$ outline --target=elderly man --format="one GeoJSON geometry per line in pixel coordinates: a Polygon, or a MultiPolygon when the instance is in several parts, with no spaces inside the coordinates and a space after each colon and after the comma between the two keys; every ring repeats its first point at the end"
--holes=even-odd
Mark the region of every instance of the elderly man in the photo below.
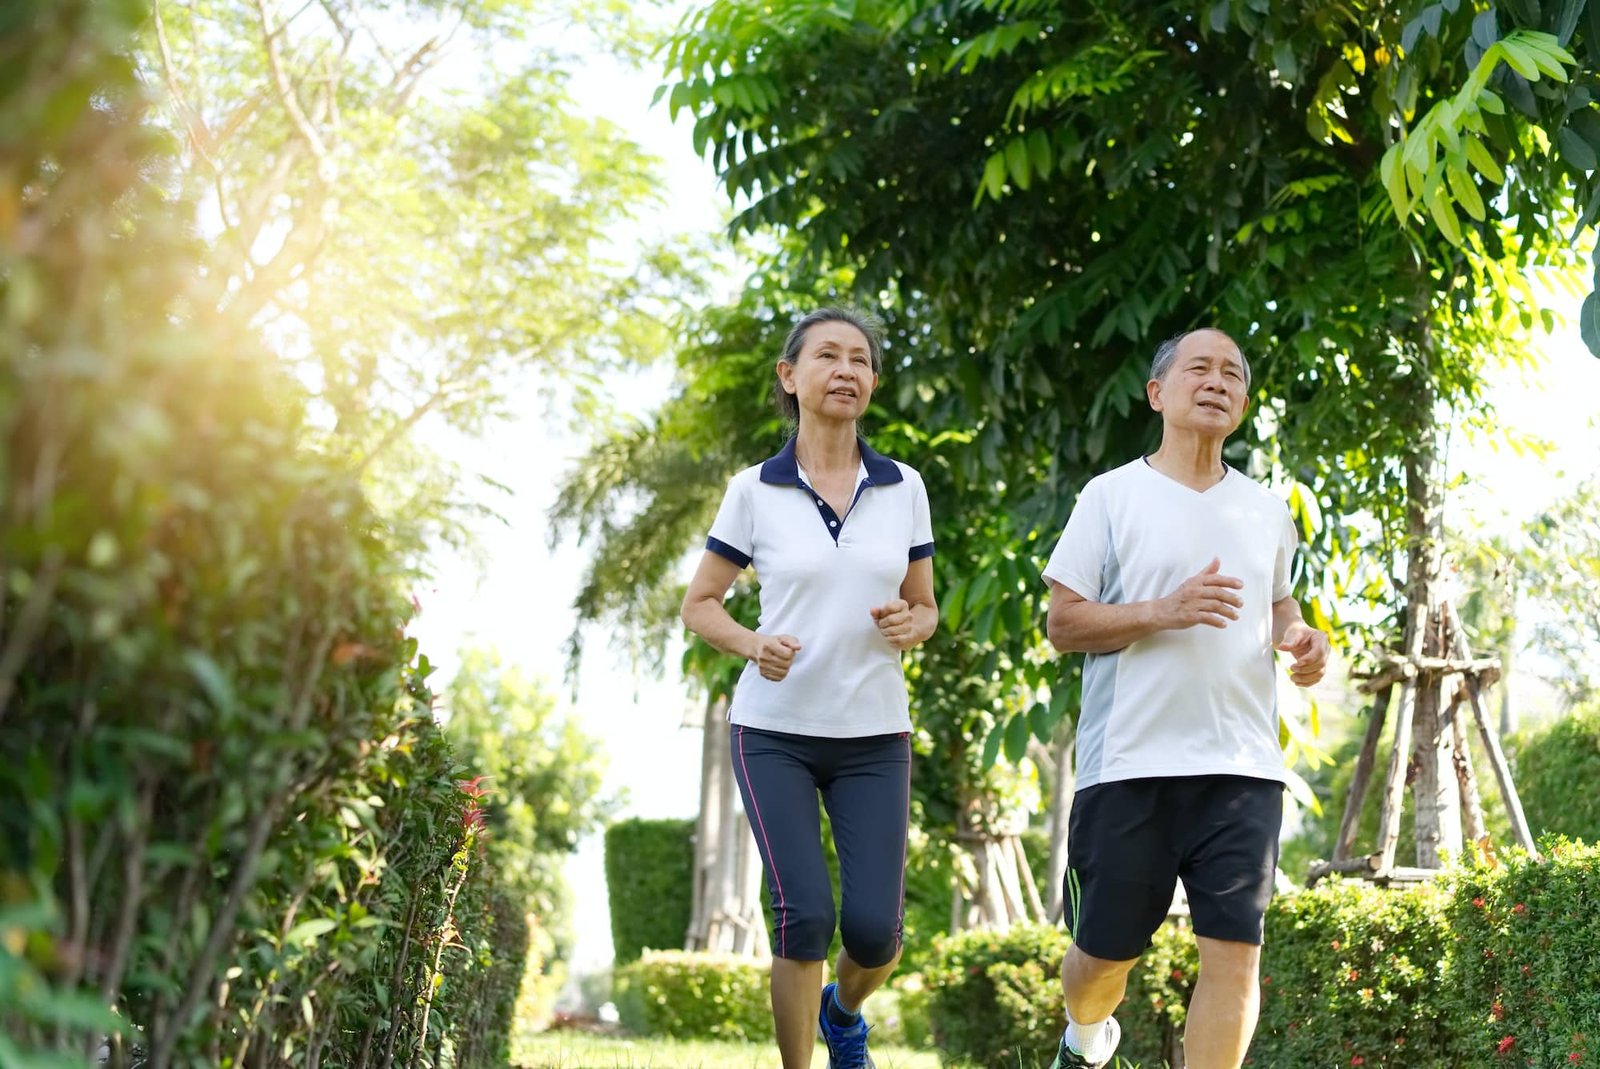
{"type": "Polygon", "coordinates": [[[1052,1069],[1108,1065],[1121,1035],[1112,1013],[1124,996],[1127,975],[1166,916],[1178,878],[1184,881],[1202,962],[1184,1039],[1187,1069],[1235,1069],[1242,1063],[1258,1018],[1260,943],[1277,860],[1284,774],[1279,738],[1274,647],[1294,656],[1289,676],[1302,687],[1320,680],[1329,655],[1328,636],[1306,624],[1290,591],[1296,533],[1284,501],[1222,461],[1223,442],[1238,428],[1248,407],[1249,367],[1238,345],[1221,330],[1200,329],[1172,338],[1157,349],[1146,388],[1150,405],[1162,418],[1162,442],[1155,452],[1095,478],[1084,488],[1044,572],[1051,589],[1047,631],[1056,650],[1087,652],[1077,747],[1077,791],[1072,805],[1065,901],[1074,941],[1061,967],[1068,1022],[1052,1069]]]}

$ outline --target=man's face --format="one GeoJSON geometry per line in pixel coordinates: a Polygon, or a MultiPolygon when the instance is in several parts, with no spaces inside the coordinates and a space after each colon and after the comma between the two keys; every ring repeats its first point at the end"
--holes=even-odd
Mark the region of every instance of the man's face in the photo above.
{"type": "Polygon", "coordinates": [[[1239,426],[1249,405],[1244,363],[1236,345],[1221,331],[1200,330],[1184,338],[1162,379],[1149,381],[1146,392],[1152,408],[1161,414],[1166,426],[1224,438],[1239,426]]]}

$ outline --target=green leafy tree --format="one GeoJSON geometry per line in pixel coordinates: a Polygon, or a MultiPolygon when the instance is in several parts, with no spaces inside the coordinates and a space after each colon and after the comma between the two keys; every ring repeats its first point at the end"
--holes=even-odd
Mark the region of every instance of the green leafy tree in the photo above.
{"type": "Polygon", "coordinates": [[[329,0],[307,4],[265,0],[161,0],[155,5],[144,59],[148,77],[168,92],[167,120],[185,145],[183,181],[205,197],[198,225],[210,245],[206,270],[222,281],[221,305],[261,326],[315,392],[314,412],[327,449],[352,458],[368,475],[385,507],[430,533],[452,535],[485,503],[447,462],[415,445],[410,432],[423,423],[475,433],[506,412],[506,394],[513,383],[559,384],[576,396],[580,418],[602,403],[594,388],[605,368],[651,359],[661,352],[683,267],[679,253],[660,245],[623,255],[607,237],[655,199],[654,163],[611,122],[582,116],[566,85],[575,56],[555,42],[577,38],[601,47],[630,38],[626,4],[534,4],[526,0],[451,0],[399,5],[380,0],[329,0]]]}
{"type": "MultiPolygon", "coordinates": [[[[1255,420],[1229,451],[1234,462],[1284,481],[1311,550],[1301,583],[1315,620],[1338,626],[1340,601],[1358,597],[1392,609],[1372,635],[1403,629],[1402,652],[1417,654],[1437,581],[1440,420],[1483,414],[1480,368],[1519,330],[1520,267],[1562,258],[1559,240],[1485,219],[1464,245],[1383,224],[1391,210],[1379,168],[1397,113],[1453,91],[1446,77],[1426,80],[1396,62],[1402,17],[1382,4],[859,4],[850,9],[723,0],[700,9],[668,48],[669,107],[694,115],[695,137],[743,208],[735,228],[792,234],[775,259],[796,274],[823,268],[853,272],[852,288],[888,301],[907,330],[895,352],[897,409],[934,468],[935,516],[960,518],[936,531],[946,573],[960,578],[942,593],[952,634],[978,653],[924,710],[945,739],[964,731],[975,700],[1013,759],[1072,711],[1071,677],[1039,659],[1042,590],[1036,566],[1082,482],[1109,463],[1150,447],[1156,429],[1141,398],[1148,355],[1159,337],[1206,322],[1227,326],[1256,358],[1255,420]]],[[[925,700],[936,675],[962,662],[930,648],[918,685],[925,700]]],[[[1430,738],[1437,713],[1424,696],[1417,734],[1430,738]]]]}
{"type": "Polygon", "coordinates": [[[1600,648],[1600,606],[1596,605],[1595,592],[1600,586],[1600,483],[1593,477],[1528,525],[1526,546],[1517,554],[1515,567],[1519,589],[1531,603],[1526,614],[1533,617],[1532,646],[1557,666],[1556,682],[1569,706],[1592,701],[1600,687],[1600,674],[1595,670],[1596,653],[1600,648]]]}
{"type": "Polygon", "coordinates": [[[604,753],[599,741],[585,733],[574,718],[560,713],[554,696],[514,667],[506,667],[494,652],[467,649],[443,697],[447,735],[467,766],[477,771],[484,796],[488,849],[498,868],[506,872],[511,886],[547,930],[565,935],[561,866],[583,836],[600,828],[615,804],[603,791],[604,753]]]}

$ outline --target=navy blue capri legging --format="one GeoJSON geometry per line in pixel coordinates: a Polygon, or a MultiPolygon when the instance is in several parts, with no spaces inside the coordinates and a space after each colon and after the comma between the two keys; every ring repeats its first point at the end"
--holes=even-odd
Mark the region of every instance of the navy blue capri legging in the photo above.
{"type": "Polygon", "coordinates": [[[733,725],[730,745],[733,770],[765,869],[773,916],[772,951],[776,957],[799,960],[824,960],[835,926],[834,898],[821,841],[819,793],[830,818],[841,873],[840,930],[844,950],[857,965],[870,969],[889,964],[900,949],[904,914],[904,879],[909,813],[910,741],[905,733],[849,738],[817,737],[774,732],[733,725]]]}

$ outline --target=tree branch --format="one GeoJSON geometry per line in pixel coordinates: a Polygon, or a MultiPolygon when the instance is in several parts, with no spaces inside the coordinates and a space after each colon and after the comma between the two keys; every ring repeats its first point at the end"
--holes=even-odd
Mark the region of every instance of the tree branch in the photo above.
{"type": "Polygon", "coordinates": [[[279,44],[279,36],[287,29],[288,21],[274,31],[271,27],[264,0],[254,0],[273,83],[279,99],[290,119],[292,125],[317,162],[317,174],[320,181],[330,182],[328,151],[325,144],[305,113],[285,68],[279,44]]]}
{"type": "Polygon", "coordinates": [[[215,173],[220,169],[211,151],[215,142],[200,112],[190,104],[179,79],[166,33],[161,0],[156,0],[152,5],[152,16],[164,78],[180,120],[183,124],[190,144],[200,159],[215,173]]]}

